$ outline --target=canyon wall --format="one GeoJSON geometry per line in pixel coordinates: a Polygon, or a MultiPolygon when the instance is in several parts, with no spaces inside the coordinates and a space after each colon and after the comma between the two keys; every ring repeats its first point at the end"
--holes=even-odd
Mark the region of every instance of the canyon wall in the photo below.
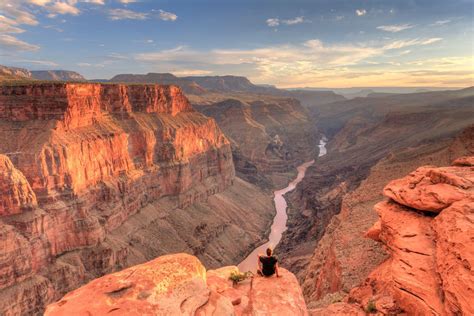
{"type": "MultiPolygon", "coordinates": [[[[317,160],[313,167],[309,167],[305,179],[287,197],[289,201],[289,227],[277,249],[282,258],[282,264],[296,274],[301,283],[309,307],[321,307],[345,297],[353,287],[361,283],[377,265],[385,260],[388,255],[381,245],[364,237],[364,233],[377,219],[377,214],[373,210],[374,205],[383,200],[382,190],[386,183],[411,171],[422,165],[428,164],[441,166],[450,164],[456,157],[473,155],[474,109],[472,101],[472,88],[451,92],[440,92],[439,98],[432,94],[427,101],[424,94],[410,95],[411,101],[405,104],[396,103],[398,99],[406,100],[407,96],[379,98],[377,102],[367,100],[369,109],[363,106],[363,101],[357,99],[334,109],[335,114],[328,117],[336,122],[346,121],[329,142],[327,155],[317,160]],[[378,104],[378,110],[369,115],[370,107],[378,104]],[[353,109],[355,117],[348,117],[353,109]],[[356,114],[360,109],[361,115],[356,114]]],[[[332,128],[325,128],[328,133],[332,128]]]]}
{"type": "MultiPolygon", "coordinates": [[[[227,99],[217,102],[204,105],[195,105],[196,109],[208,116],[213,117],[228,137],[231,143],[235,166],[238,176],[251,182],[267,188],[276,187],[283,187],[294,174],[294,169],[303,162],[312,160],[317,154],[317,134],[313,124],[310,120],[307,111],[296,99],[258,95],[235,96],[236,98],[227,99]]],[[[203,102],[203,95],[198,102],[203,102]]]]}
{"type": "Polygon", "coordinates": [[[20,84],[0,86],[0,224],[2,244],[0,251],[0,314],[40,314],[44,306],[91,279],[127,266],[145,261],[170,251],[184,251],[197,254],[208,266],[217,266],[242,258],[254,244],[261,242],[261,231],[265,231],[272,216],[271,200],[251,185],[235,178],[230,144],[213,120],[195,111],[177,86],[100,84],[70,84],[58,83],[20,84]],[[231,238],[241,238],[243,245],[232,245],[231,238]],[[231,252],[223,254],[222,248],[233,248],[231,252]],[[242,200],[248,201],[244,210],[240,204],[242,200]],[[246,223],[247,218],[253,218],[253,224],[246,223]]]}

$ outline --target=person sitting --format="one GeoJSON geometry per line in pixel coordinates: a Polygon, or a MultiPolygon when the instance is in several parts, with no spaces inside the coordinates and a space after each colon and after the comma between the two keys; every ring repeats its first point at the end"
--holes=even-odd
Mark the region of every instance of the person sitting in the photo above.
{"type": "Polygon", "coordinates": [[[274,256],[272,254],[272,250],[271,248],[267,248],[266,252],[267,256],[261,255],[258,256],[258,268],[257,273],[260,275],[267,277],[271,276],[275,273],[277,277],[280,277],[278,267],[278,259],[274,256]]]}

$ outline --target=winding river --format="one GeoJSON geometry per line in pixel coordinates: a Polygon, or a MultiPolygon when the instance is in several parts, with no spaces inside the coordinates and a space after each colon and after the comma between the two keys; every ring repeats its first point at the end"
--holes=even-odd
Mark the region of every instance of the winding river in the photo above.
{"type": "MultiPolygon", "coordinates": [[[[276,212],[271,229],[268,242],[265,243],[254,249],[238,266],[241,271],[249,271],[256,272],[258,255],[264,253],[268,247],[274,249],[281,239],[283,233],[287,228],[287,203],[284,197],[285,194],[295,189],[296,185],[304,178],[307,168],[314,163],[314,159],[297,167],[298,174],[296,178],[288,184],[288,186],[280,190],[274,191],[274,200],[276,212]]],[[[327,141],[324,137],[320,140],[319,149],[319,157],[324,156],[327,151],[325,146],[327,141]]]]}

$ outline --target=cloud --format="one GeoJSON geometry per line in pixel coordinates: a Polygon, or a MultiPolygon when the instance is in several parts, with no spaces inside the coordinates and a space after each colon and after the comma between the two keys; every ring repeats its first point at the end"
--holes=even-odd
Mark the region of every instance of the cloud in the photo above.
{"type": "Polygon", "coordinates": [[[287,25],[292,25],[299,24],[305,22],[304,18],[303,16],[299,16],[292,19],[284,20],[282,22],[287,25]]]}
{"type": "Polygon", "coordinates": [[[217,69],[229,69],[238,66],[241,73],[243,68],[247,68],[260,77],[262,81],[272,80],[276,77],[283,77],[298,76],[302,73],[317,71],[318,67],[325,67],[351,65],[370,57],[376,56],[382,53],[381,49],[352,45],[326,45],[320,41],[315,39],[296,45],[281,45],[247,50],[235,49],[216,49],[209,51],[197,51],[184,46],[179,46],[173,49],[134,55],[137,61],[158,65],[163,69],[172,69],[176,70],[178,66],[184,69],[195,69],[195,67],[209,71],[217,69]]]}
{"type": "Polygon", "coordinates": [[[416,25],[410,24],[399,24],[397,25],[384,25],[376,27],[377,29],[385,31],[394,33],[399,32],[404,30],[413,28],[416,25]]]}
{"type": "Polygon", "coordinates": [[[70,2],[74,4],[71,4],[67,2],[55,2],[52,6],[48,6],[47,8],[51,13],[52,14],[63,14],[78,15],[80,12],[80,10],[74,6],[75,2],[70,2]]]}
{"type": "Polygon", "coordinates": [[[364,9],[357,9],[355,12],[357,16],[362,16],[366,15],[367,11],[364,9]]]}
{"type": "Polygon", "coordinates": [[[177,76],[200,76],[212,74],[213,72],[208,70],[196,69],[183,69],[179,70],[174,70],[176,71],[171,70],[171,74],[172,73],[177,76]]]}
{"type": "Polygon", "coordinates": [[[94,4],[101,5],[105,5],[105,1],[103,0],[82,0],[81,2],[94,4]]]}
{"type": "Polygon", "coordinates": [[[108,58],[117,59],[128,59],[128,57],[124,55],[117,53],[113,52],[107,55],[108,58]]]}
{"type": "Polygon", "coordinates": [[[266,20],[266,24],[270,27],[275,27],[279,26],[280,23],[278,18],[270,18],[266,20]]]}
{"type": "Polygon", "coordinates": [[[22,33],[25,31],[24,30],[20,28],[15,26],[17,24],[15,21],[8,18],[4,16],[0,15],[0,33],[22,33]]]}
{"type": "Polygon", "coordinates": [[[421,43],[421,45],[428,45],[442,40],[442,38],[431,38],[429,39],[423,40],[421,43]]]}
{"type": "Polygon", "coordinates": [[[36,45],[30,44],[20,40],[13,36],[5,34],[0,34],[0,46],[4,49],[19,51],[35,51],[39,49],[40,47],[36,45]]]}
{"type": "Polygon", "coordinates": [[[270,18],[266,20],[266,24],[270,27],[276,27],[280,25],[281,24],[290,25],[294,25],[311,21],[305,20],[304,16],[299,16],[291,19],[286,19],[281,20],[278,18],[270,18]]]}
{"type": "Polygon", "coordinates": [[[449,20],[439,20],[429,25],[432,26],[439,26],[447,24],[451,22],[451,20],[447,19],[449,20]]]}
{"type": "Polygon", "coordinates": [[[28,2],[35,5],[40,6],[44,6],[52,1],[50,0],[30,0],[26,1],[28,2]]]}
{"type": "Polygon", "coordinates": [[[139,2],[139,0],[119,0],[117,1],[123,4],[126,4],[139,2]]]}
{"type": "Polygon", "coordinates": [[[164,21],[176,21],[178,17],[176,14],[169,12],[167,12],[163,10],[159,10],[159,18],[164,21]]]}
{"type": "Polygon", "coordinates": [[[395,49],[399,49],[410,46],[421,45],[428,45],[442,40],[442,38],[430,38],[428,39],[420,39],[402,40],[398,40],[390,43],[383,46],[383,49],[388,50],[395,49]]]}
{"type": "Polygon", "coordinates": [[[123,20],[127,19],[138,20],[144,20],[148,19],[148,14],[134,11],[126,9],[111,9],[108,11],[109,17],[109,19],[114,20],[123,20]]]}
{"type": "Polygon", "coordinates": [[[49,66],[53,67],[58,66],[58,64],[54,62],[45,60],[37,60],[23,59],[19,59],[21,60],[16,60],[16,62],[26,63],[30,64],[34,64],[46,66],[49,66]]]}
{"type": "Polygon", "coordinates": [[[6,1],[0,1],[0,12],[2,12],[4,18],[7,17],[9,25],[19,25],[24,24],[33,26],[38,25],[38,21],[37,21],[35,16],[22,7],[20,2],[12,2],[10,3],[6,1]]]}

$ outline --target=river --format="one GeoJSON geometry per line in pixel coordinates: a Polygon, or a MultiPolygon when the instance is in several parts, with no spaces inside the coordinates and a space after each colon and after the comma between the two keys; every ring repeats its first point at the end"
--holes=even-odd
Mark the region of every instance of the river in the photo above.
{"type": "MultiPolygon", "coordinates": [[[[314,163],[314,159],[297,167],[297,177],[284,188],[276,191],[274,191],[274,202],[276,210],[276,214],[273,221],[270,234],[267,242],[254,249],[238,266],[241,271],[249,271],[256,272],[257,266],[257,259],[259,254],[264,254],[267,248],[269,247],[273,249],[280,241],[283,233],[287,228],[287,203],[284,197],[285,194],[295,189],[296,185],[304,178],[307,168],[314,163]]],[[[325,145],[327,140],[324,136],[320,141],[319,148],[319,157],[324,156],[327,152],[325,145]]]]}

